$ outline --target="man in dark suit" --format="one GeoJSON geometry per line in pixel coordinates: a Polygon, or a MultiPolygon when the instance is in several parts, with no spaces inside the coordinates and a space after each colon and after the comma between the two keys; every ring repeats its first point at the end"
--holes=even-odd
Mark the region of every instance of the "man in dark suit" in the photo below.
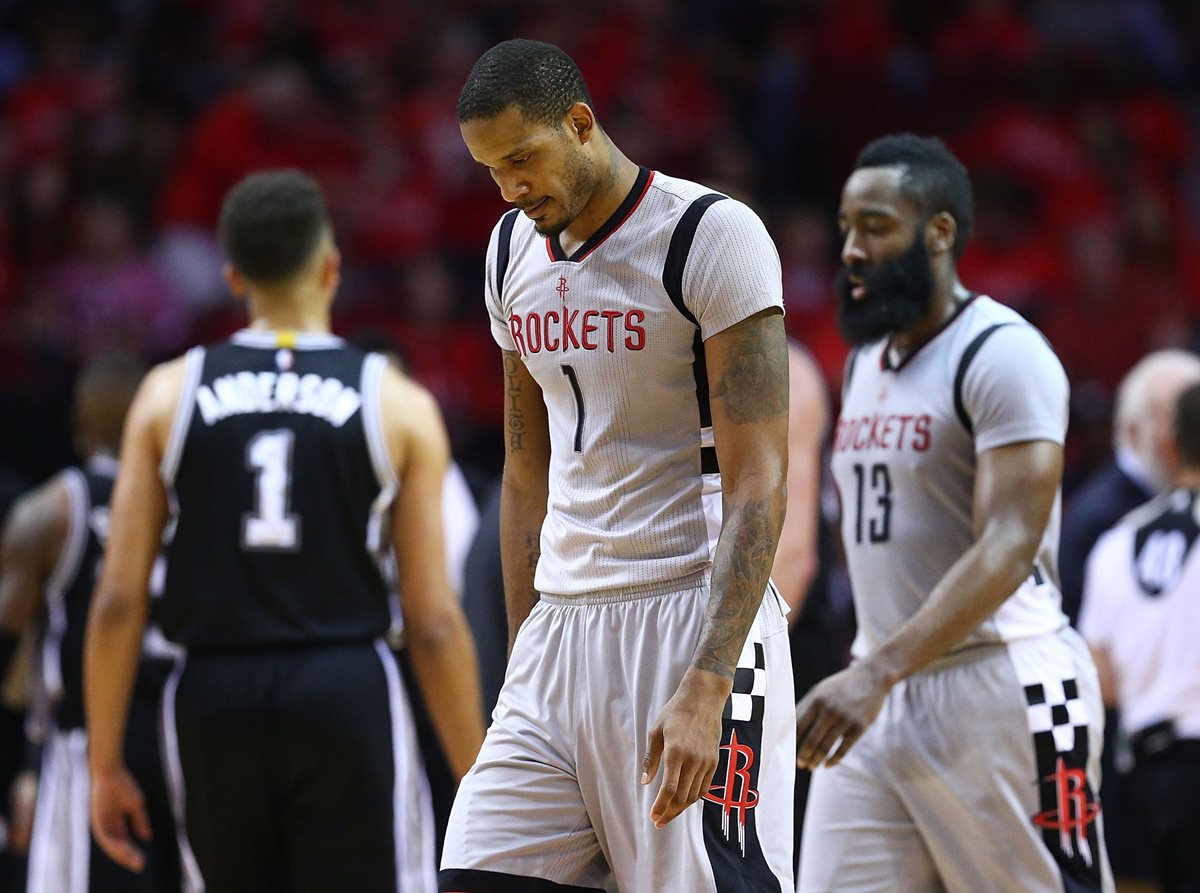
{"type": "MultiPolygon", "coordinates": [[[[1163,350],[1146,355],[1126,375],[1118,388],[1114,418],[1114,457],[1109,464],[1082,483],[1068,502],[1061,530],[1059,560],[1063,608],[1074,625],[1080,615],[1086,560],[1098,538],[1128,513],[1171,485],[1181,466],[1174,442],[1173,414],[1179,395],[1191,384],[1200,380],[1200,357],[1184,350],[1163,350]]],[[[1118,720],[1115,710],[1106,715],[1100,798],[1104,806],[1108,850],[1113,872],[1118,877],[1148,877],[1148,861],[1128,812],[1126,786],[1114,763],[1119,749],[1115,740],[1118,720]]]]}

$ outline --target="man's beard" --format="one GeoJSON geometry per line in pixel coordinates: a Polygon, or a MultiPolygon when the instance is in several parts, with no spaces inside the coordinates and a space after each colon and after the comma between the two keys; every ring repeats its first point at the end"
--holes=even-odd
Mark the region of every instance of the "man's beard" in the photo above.
{"type": "Polygon", "coordinates": [[[535,231],[541,236],[558,237],[577,217],[598,187],[598,177],[594,165],[588,157],[581,152],[572,156],[565,172],[562,196],[557,202],[563,209],[564,213],[561,219],[547,223],[539,221],[534,223],[535,231]]]}
{"type": "Polygon", "coordinates": [[[929,255],[919,229],[911,247],[895,259],[874,265],[858,264],[843,268],[837,277],[838,309],[837,323],[843,338],[854,347],[880,340],[885,336],[904,332],[927,316],[932,299],[933,279],[929,255]],[[866,295],[858,301],[851,296],[854,286],[849,281],[852,275],[857,277],[866,288],[866,295]]]}

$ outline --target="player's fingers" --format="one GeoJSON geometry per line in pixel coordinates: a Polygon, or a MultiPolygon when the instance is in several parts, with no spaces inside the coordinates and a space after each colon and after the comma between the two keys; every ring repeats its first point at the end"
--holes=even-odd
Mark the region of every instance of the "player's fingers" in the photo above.
{"type": "Polygon", "coordinates": [[[849,730],[843,735],[841,740],[834,752],[827,759],[825,765],[831,767],[836,765],[844,758],[851,748],[862,736],[864,729],[859,728],[849,730]]]}
{"type": "Polygon", "coordinates": [[[129,821],[134,833],[141,840],[149,843],[153,838],[153,832],[143,798],[139,797],[137,802],[129,812],[129,821]]]}
{"type": "Polygon", "coordinates": [[[813,769],[827,762],[827,757],[844,737],[851,731],[851,727],[845,719],[839,717],[837,722],[831,724],[825,731],[815,745],[815,750],[818,754],[813,769]]]}
{"type": "Polygon", "coordinates": [[[689,792],[688,805],[700,800],[712,784],[713,773],[715,766],[709,771],[706,766],[696,773],[692,788],[689,792]]]}
{"type": "Polygon", "coordinates": [[[800,701],[796,708],[797,726],[797,737],[798,745],[803,742],[808,731],[820,715],[820,706],[810,694],[800,701]]]}
{"type": "Polygon", "coordinates": [[[664,750],[662,764],[662,782],[654,802],[651,808],[650,817],[657,828],[663,828],[670,819],[674,817],[672,810],[676,800],[680,785],[681,757],[676,749],[669,746],[664,750]]]}
{"type": "Polygon", "coordinates": [[[642,772],[640,783],[644,785],[649,784],[657,774],[664,741],[661,726],[656,726],[650,733],[648,741],[648,747],[642,762],[642,772]]]}
{"type": "Polygon", "coordinates": [[[681,769],[680,777],[675,796],[671,802],[664,817],[666,823],[675,818],[699,799],[708,786],[716,767],[716,763],[708,753],[693,753],[686,758],[681,769]]]}
{"type": "Polygon", "coordinates": [[[801,752],[806,744],[810,744],[824,733],[827,724],[838,719],[839,711],[815,691],[809,693],[797,708],[797,752],[801,752]]]}
{"type": "Polygon", "coordinates": [[[669,810],[669,819],[673,819],[695,801],[699,787],[698,779],[703,771],[703,767],[700,760],[693,757],[686,761],[680,775],[679,784],[669,810]]]}
{"type": "Polygon", "coordinates": [[[827,753],[828,747],[822,747],[822,743],[835,725],[838,717],[830,711],[823,711],[808,728],[798,748],[798,765],[807,768],[814,768],[827,753]]]}
{"type": "Polygon", "coordinates": [[[144,854],[130,842],[124,822],[124,815],[119,813],[100,816],[93,824],[93,830],[96,841],[111,859],[132,872],[141,872],[144,866],[144,854]]]}

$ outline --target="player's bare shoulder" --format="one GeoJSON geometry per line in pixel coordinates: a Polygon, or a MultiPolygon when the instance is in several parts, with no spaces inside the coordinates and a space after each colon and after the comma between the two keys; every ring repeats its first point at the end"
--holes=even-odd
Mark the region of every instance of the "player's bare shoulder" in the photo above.
{"type": "Polygon", "coordinates": [[[187,354],[181,356],[153,367],[145,377],[130,408],[126,430],[126,437],[131,431],[151,435],[154,444],[161,453],[165,448],[179,401],[183,391],[188,370],[187,354]]]}
{"type": "Polygon", "coordinates": [[[67,537],[71,514],[71,498],[69,476],[72,472],[64,470],[39,486],[20,497],[14,505],[4,528],[0,558],[25,560],[33,556],[48,556],[52,565],[67,537]]]}
{"type": "Polygon", "coordinates": [[[449,455],[448,438],[439,406],[430,392],[421,385],[389,365],[383,370],[380,381],[380,417],[394,467],[403,470],[416,452],[447,463],[449,455]]]}

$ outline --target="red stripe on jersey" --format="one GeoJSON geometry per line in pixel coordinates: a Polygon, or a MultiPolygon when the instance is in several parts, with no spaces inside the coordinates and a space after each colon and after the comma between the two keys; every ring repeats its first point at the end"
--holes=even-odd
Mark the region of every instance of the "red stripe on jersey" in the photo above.
{"type": "Polygon", "coordinates": [[[582,261],[593,252],[628,220],[636,210],[647,193],[653,181],[655,172],[651,170],[649,176],[639,196],[627,213],[608,234],[585,254],[577,259],[582,261]]]}

